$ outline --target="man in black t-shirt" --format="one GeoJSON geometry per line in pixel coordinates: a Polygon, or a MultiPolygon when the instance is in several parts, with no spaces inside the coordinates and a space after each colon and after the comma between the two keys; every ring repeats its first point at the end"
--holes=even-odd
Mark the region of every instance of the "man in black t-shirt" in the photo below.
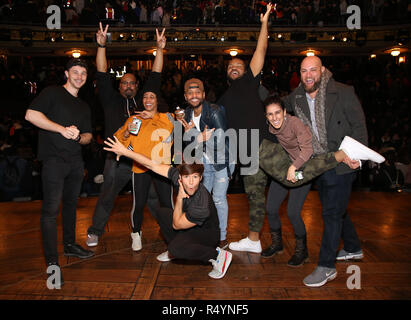
{"type": "MultiPolygon", "coordinates": [[[[168,165],[155,163],[150,159],[123,146],[115,136],[115,141],[109,138],[104,142],[108,146],[103,149],[116,153],[118,158],[122,155],[130,158],[146,167],[159,175],[169,178],[178,189],[178,193],[174,209],[166,208],[158,208],[156,217],[163,235],[168,245],[168,250],[157,257],[158,261],[165,262],[174,259],[198,260],[204,262],[211,262],[213,269],[208,275],[215,279],[223,278],[232,260],[232,253],[216,247],[219,242],[220,236],[219,220],[212,196],[202,184],[201,181],[204,168],[202,164],[182,164],[175,168],[168,165]]],[[[208,140],[212,133],[204,133],[204,140],[208,140]]]]}
{"type": "Polygon", "coordinates": [[[57,219],[60,203],[62,199],[62,212],[64,252],[65,256],[75,256],[81,258],[91,257],[94,253],[84,249],[75,242],[76,208],[78,198],[83,180],[84,168],[81,151],[81,146],[90,143],[92,136],[90,109],[87,104],[78,97],[78,91],[85,84],[87,77],[87,66],[82,60],[73,59],[68,62],[65,74],[68,81],[62,86],[54,86],[45,88],[32,102],[26,113],[25,119],[40,128],[38,144],[38,159],[42,161],[43,203],[41,217],[41,228],[43,240],[43,245],[46,263],[50,266],[58,266],[57,237],[57,219]]]}
{"type": "Polygon", "coordinates": [[[229,248],[232,250],[260,253],[262,250],[259,238],[259,233],[263,225],[265,214],[265,182],[268,180],[265,174],[259,167],[258,157],[259,149],[259,143],[265,138],[273,139],[268,133],[267,125],[265,123],[264,109],[259,94],[259,89],[261,77],[261,72],[263,68],[268,42],[268,21],[272,5],[269,3],[265,14],[260,16],[261,28],[256,49],[248,67],[247,68],[243,60],[235,58],[230,61],[227,70],[227,75],[230,86],[220,98],[217,103],[224,106],[226,108],[228,127],[233,128],[237,131],[238,143],[239,148],[238,153],[240,165],[240,173],[243,177],[244,186],[249,200],[249,236],[237,242],[230,243],[229,248]],[[247,140],[244,142],[244,133],[245,131],[247,140]]]}

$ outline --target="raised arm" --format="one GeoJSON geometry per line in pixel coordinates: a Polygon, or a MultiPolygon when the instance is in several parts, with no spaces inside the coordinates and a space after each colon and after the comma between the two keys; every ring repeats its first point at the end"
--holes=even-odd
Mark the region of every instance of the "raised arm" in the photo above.
{"type": "Polygon", "coordinates": [[[101,21],[99,24],[99,29],[97,33],[96,34],[96,40],[98,44],[99,45],[97,49],[96,62],[97,71],[105,73],[107,70],[106,46],[107,32],[109,26],[108,23],[103,31],[103,27],[101,21]]]}
{"type": "Polygon", "coordinates": [[[168,172],[170,168],[170,165],[160,164],[156,163],[150,159],[138,153],[132,151],[127,148],[114,136],[114,140],[108,138],[103,142],[109,147],[104,147],[104,151],[105,150],[113,152],[117,154],[117,161],[121,156],[125,156],[135,161],[156,173],[165,177],[168,178],[168,172]]]}
{"type": "Polygon", "coordinates": [[[268,45],[268,21],[272,6],[271,1],[267,6],[267,10],[265,14],[260,14],[261,27],[257,44],[256,49],[253,55],[252,59],[250,63],[250,68],[255,78],[261,71],[264,65],[265,56],[268,45]]]}
{"type": "Polygon", "coordinates": [[[165,31],[164,27],[160,35],[157,28],[156,31],[156,56],[153,64],[152,71],[155,72],[161,73],[162,71],[164,59],[163,52],[164,47],[165,49],[166,43],[166,38],[164,35],[165,31]]]}

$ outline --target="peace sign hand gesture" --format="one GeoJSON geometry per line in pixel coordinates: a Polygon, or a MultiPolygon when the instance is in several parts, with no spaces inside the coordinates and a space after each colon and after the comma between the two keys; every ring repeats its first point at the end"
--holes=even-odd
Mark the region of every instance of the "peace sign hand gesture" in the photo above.
{"type": "Polygon", "coordinates": [[[97,33],[96,34],[96,39],[97,43],[101,46],[105,46],[107,37],[107,31],[109,26],[108,23],[103,31],[103,27],[101,21],[99,24],[99,29],[97,33]]]}
{"type": "Polygon", "coordinates": [[[160,35],[159,32],[157,28],[156,29],[156,47],[159,49],[164,49],[166,45],[166,37],[164,36],[165,30],[165,28],[164,27],[160,35]]]}
{"type": "Polygon", "coordinates": [[[267,5],[267,9],[264,15],[261,12],[260,17],[260,21],[261,23],[266,22],[268,22],[269,16],[273,6],[271,2],[270,1],[267,5]]]}

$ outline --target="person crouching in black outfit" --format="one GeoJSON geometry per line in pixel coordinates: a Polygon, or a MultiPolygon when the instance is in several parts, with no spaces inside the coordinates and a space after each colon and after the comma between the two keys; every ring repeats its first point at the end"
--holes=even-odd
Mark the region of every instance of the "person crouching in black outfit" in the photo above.
{"type": "MultiPolygon", "coordinates": [[[[104,142],[108,146],[103,149],[117,153],[117,160],[122,155],[126,156],[143,165],[154,172],[171,180],[178,189],[178,193],[174,209],[168,208],[157,208],[156,216],[162,233],[168,245],[168,250],[157,257],[158,261],[165,262],[173,259],[198,260],[205,263],[211,262],[213,268],[208,274],[211,278],[218,279],[223,278],[232,260],[232,254],[218,247],[220,236],[219,220],[213,198],[201,182],[204,166],[200,164],[190,164],[182,163],[177,168],[163,164],[159,164],[144,156],[128,149],[114,136],[115,141],[109,138],[104,142]]],[[[204,141],[212,135],[204,132],[204,141]]]]}

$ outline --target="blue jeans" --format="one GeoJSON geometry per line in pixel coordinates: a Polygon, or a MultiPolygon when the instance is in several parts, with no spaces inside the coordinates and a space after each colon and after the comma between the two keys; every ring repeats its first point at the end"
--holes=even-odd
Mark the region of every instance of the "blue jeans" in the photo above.
{"type": "Polygon", "coordinates": [[[361,245],[353,224],[346,210],[347,208],[352,188],[352,184],[356,177],[356,173],[352,173],[341,175],[337,175],[335,169],[331,169],[319,177],[317,181],[319,195],[322,205],[322,215],[324,227],[318,265],[330,268],[335,268],[335,261],[340,241],[342,238],[344,242],[344,249],[348,252],[355,252],[361,250],[361,245]]]}
{"type": "MultiPolygon", "coordinates": [[[[206,188],[212,195],[217,211],[219,220],[220,230],[220,240],[226,240],[228,214],[227,191],[229,184],[229,179],[226,167],[219,171],[215,171],[213,164],[204,164],[203,184],[206,188]]],[[[234,164],[231,164],[229,167],[231,174],[233,173],[234,169],[234,164]]]]}

